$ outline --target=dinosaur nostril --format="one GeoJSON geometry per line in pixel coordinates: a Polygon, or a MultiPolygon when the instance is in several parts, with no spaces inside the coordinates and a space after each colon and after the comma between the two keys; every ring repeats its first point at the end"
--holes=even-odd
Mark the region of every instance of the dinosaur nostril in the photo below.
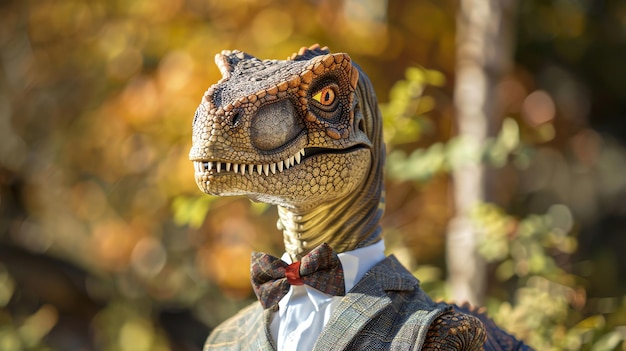
{"type": "Polygon", "coordinates": [[[198,119],[199,115],[198,110],[196,110],[192,123],[192,125],[195,125],[198,119]]]}
{"type": "Polygon", "coordinates": [[[362,119],[360,119],[358,125],[359,130],[365,133],[365,127],[364,120],[362,119]]]}

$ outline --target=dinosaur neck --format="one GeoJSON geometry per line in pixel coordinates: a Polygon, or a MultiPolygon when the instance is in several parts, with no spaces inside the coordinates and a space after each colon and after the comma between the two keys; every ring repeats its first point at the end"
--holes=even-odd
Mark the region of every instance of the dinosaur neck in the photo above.
{"type": "Polygon", "coordinates": [[[383,178],[385,158],[385,147],[382,136],[382,119],[375,94],[366,75],[360,74],[356,93],[360,108],[355,108],[355,126],[363,125],[363,129],[372,143],[370,169],[365,178],[348,196],[322,204],[311,209],[290,208],[278,206],[279,219],[277,224],[279,229],[283,231],[286,252],[291,256],[292,260],[298,260],[307,253],[324,242],[331,246],[338,253],[344,252],[371,245],[381,240],[382,232],[379,223],[384,211],[385,198],[384,193],[383,178]]]}
{"type": "Polygon", "coordinates": [[[314,248],[325,242],[333,248],[338,253],[372,245],[380,240],[382,232],[379,223],[384,211],[384,190],[382,184],[382,172],[380,165],[376,165],[376,170],[360,187],[356,189],[348,196],[319,206],[309,210],[292,209],[278,206],[279,219],[277,224],[279,229],[283,231],[285,249],[294,261],[299,259],[314,248]]]}

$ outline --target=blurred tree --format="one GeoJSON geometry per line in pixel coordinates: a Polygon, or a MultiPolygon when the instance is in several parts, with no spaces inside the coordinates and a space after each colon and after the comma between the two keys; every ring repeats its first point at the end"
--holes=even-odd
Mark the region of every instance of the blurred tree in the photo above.
{"type": "Polygon", "coordinates": [[[476,305],[483,305],[485,296],[485,264],[477,251],[481,229],[475,226],[471,218],[471,210],[479,203],[492,200],[490,183],[497,180],[490,177],[482,159],[482,149],[488,138],[495,136],[499,123],[499,98],[496,87],[504,76],[512,70],[514,20],[517,2],[496,0],[461,0],[457,17],[457,59],[454,98],[458,132],[466,154],[461,164],[456,164],[452,171],[454,190],[455,217],[450,221],[447,236],[446,255],[450,282],[454,299],[458,301],[467,301],[476,305]]]}
{"type": "MultiPolygon", "coordinates": [[[[221,77],[211,58],[222,49],[242,49],[262,58],[284,58],[300,47],[318,42],[334,51],[348,52],[373,80],[385,114],[385,139],[389,146],[386,216],[383,222],[388,248],[410,265],[434,296],[446,297],[445,232],[452,214],[450,171],[465,158],[465,144],[453,137],[455,64],[456,18],[460,2],[453,0],[317,1],[243,0],[0,0],[0,267],[0,346],[0,350],[132,350],[134,337],[141,349],[199,350],[208,330],[252,299],[248,278],[248,252],[256,249],[280,254],[282,239],[275,227],[276,212],[242,199],[217,199],[200,194],[193,181],[192,167],[187,159],[191,119],[201,93],[221,77]]],[[[502,122],[498,135],[486,141],[480,157],[495,166],[492,199],[502,208],[482,207],[474,214],[487,232],[479,250],[488,262],[487,301],[492,313],[526,334],[540,346],[606,349],[618,347],[626,322],[626,256],[620,253],[625,244],[626,155],[624,147],[626,6],[623,0],[585,1],[527,0],[517,3],[516,68],[495,86],[502,122]],[[561,232],[580,234],[578,247],[572,237],[561,232]],[[567,297],[553,300],[556,293],[567,297]]],[[[503,47],[487,42],[485,52],[503,47]]]]}

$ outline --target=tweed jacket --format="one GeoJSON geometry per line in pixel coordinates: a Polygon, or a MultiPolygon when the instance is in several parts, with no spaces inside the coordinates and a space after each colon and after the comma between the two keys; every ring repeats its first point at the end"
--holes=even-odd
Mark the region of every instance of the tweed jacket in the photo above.
{"type": "MultiPolygon", "coordinates": [[[[435,303],[420,289],[418,280],[400,264],[394,256],[390,256],[372,268],[343,298],[318,338],[313,351],[348,350],[421,350],[430,324],[439,316],[452,310],[448,305],[435,303]]],[[[256,350],[271,351],[275,350],[275,343],[271,336],[269,327],[272,316],[277,310],[277,306],[264,310],[259,303],[255,302],[216,328],[207,339],[203,351],[216,350],[249,351],[256,350]]]]}

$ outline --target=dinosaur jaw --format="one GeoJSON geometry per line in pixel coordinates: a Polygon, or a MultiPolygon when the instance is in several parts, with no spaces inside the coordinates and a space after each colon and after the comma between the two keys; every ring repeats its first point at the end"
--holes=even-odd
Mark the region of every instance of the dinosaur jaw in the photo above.
{"type": "Polygon", "coordinates": [[[292,208],[302,208],[321,200],[323,201],[343,195],[355,188],[357,183],[361,181],[369,166],[371,157],[370,148],[360,145],[356,145],[351,148],[340,150],[321,148],[307,148],[301,149],[286,159],[277,162],[261,164],[249,164],[211,160],[197,160],[193,162],[194,166],[196,183],[202,191],[208,194],[221,196],[244,195],[256,200],[292,208]]]}
{"type": "Polygon", "coordinates": [[[300,163],[305,154],[305,149],[301,149],[300,151],[288,158],[277,162],[262,164],[249,164],[232,162],[214,161],[193,161],[196,175],[212,175],[220,173],[232,173],[236,174],[240,173],[242,175],[258,173],[259,177],[263,175],[268,176],[272,173],[273,174],[280,173],[300,163]]]}

